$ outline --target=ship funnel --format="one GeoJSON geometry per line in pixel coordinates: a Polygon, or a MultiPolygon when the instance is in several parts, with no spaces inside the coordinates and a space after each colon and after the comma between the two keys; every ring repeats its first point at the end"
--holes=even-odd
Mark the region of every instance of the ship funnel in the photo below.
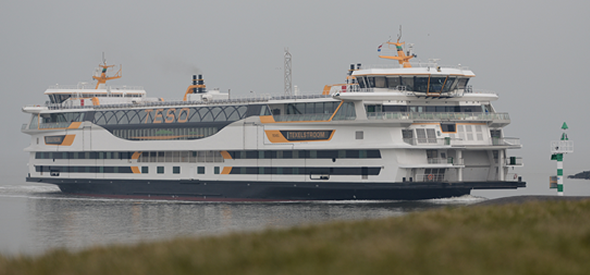
{"type": "MultiPolygon", "coordinates": [[[[192,85],[195,86],[197,85],[197,75],[193,75],[192,81],[192,85]]],[[[193,88],[193,92],[191,93],[196,94],[197,92],[197,88],[193,88]]]]}
{"type": "Polygon", "coordinates": [[[205,87],[203,77],[202,75],[193,75],[192,81],[192,85],[195,86],[192,90],[192,93],[196,94],[197,93],[205,93],[205,87]]]}
{"type": "Polygon", "coordinates": [[[198,75],[198,93],[205,93],[205,87],[203,77],[202,75],[198,75]]]}

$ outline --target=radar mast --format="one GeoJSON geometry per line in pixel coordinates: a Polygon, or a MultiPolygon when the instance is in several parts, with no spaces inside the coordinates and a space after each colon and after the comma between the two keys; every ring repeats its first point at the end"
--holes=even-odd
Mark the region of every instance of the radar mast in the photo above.
{"type": "Polygon", "coordinates": [[[117,79],[122,77],[122,65],[119,66],[119,71],[113,76],[107,76],[106,74],[109,69],[115,67],[115,65],[107,65],[106,60],[103,52],[103,64],[99,64],[96,72],[94,76],[93,75],[93,79],[97,80],[97,84],[95,88],[95,89],[99,89],[99,87],[103,87],[107,80],[117,79]]]}
{"type": "Polygon", "coordinates": [[[402,28],[400,25],[400,30],[398,35],[397,42],[389,42],[391,41],[384,42],[389,45],[394,45],[397,51],[397,56],[391,56],[379,55],[380,58],[387,59],[397,60],[401,66],[402,65],[405,68],[410,68],[412,67],[410,63],[409,62],[410,59],[417,56],[413,54],[408,56],[407,57],[402,46],[406,43],[404,42],[400,42],[402,34],[402,28]]]}

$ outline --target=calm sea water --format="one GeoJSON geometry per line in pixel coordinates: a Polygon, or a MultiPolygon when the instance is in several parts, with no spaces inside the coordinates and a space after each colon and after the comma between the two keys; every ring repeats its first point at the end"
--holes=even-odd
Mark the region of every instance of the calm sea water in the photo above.
{"type": "Polygon", "coordinates": [[[323,223],[338,220],[356,220],[396,216],[411,212],[443,207],[476,203],[486,199],[478,196],[467,196],[459,198],[417,201],[354,201],[322,202],[230,203],[107,199],[75,196],[62,194],[56,186],[30,183],[0,185],[0,254],[6,255],[29,254],[36,255],[52,249],[61,248],[77,250],[99,245],[120,244],[129,244],[147,241],[171,239],[180,236],[205,236],[240,231],[253,231],[271,228],[281,228],[305,224],[323,223]]]}

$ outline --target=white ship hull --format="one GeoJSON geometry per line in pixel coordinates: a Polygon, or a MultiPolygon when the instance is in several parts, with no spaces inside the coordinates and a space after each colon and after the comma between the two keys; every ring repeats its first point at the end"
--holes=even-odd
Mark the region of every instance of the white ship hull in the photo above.
{"type": "Polygon", "coordinates": [[[496,112],[490,103],[499,97],[491,92],[475,93],[466,84],[473,72],[462,69],[434,69],[429,66],[420,68],[366,69],[356,68],[351,75],[353,82],[325,89],[326,95],[236,100],[230,100],[225,93],[205,91],[201,80],[188,89],[184,101],[163,101],[145,98],[145,92],[110,89],[53,89],[46,91],[54,103],[44,106],[27,106],[22,110],[32,114],[31,120],[23,126],[22,132],[30,135],[28,181],[56,184],[66,193],[108,196],[208,200],[372,200],[426,199],[466,195],[473,189],[512,189],[526,186],[522,179],[511,172],[513,168],[522,166],[521,158],[507,156],[507,150],[521,148],[519,139],[504,137],[503,127],[511,123],[508,114],[496,112]]]}

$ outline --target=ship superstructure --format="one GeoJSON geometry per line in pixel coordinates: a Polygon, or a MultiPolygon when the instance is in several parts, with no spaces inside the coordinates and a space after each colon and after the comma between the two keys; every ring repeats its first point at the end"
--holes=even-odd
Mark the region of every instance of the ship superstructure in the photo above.
{"type": "MultiPolygon", "coordinates": [[[[48,105],[23,106],[23,111],[31,114],[31,120],[23,126],[22,132],[31,135],[31,145],[25,150],[30,154],[28,181],[56,184],[65,193],[126,197],[209,200],[332,200],[371,199],[386,200],[439,198],[469,194],[472,189],[514,189],[526,185],[511,169],[522,166],[521,158],[507,155],[507,150],[521,148],[519,138],[505,138],[503,128],[511,122],[508,114],[497,112],[491,103],[499,98],[495,93],[475,91],[467,84],[474,75],[469,69],[441,67],[433,63],[413,67],[408,61],[413,55],[405,55],[401,58],[382,57],[399,61],[400,67],[373,67],[356,64],[351,66],[346,84],[326,86],[322,95],[231,99],[227,93],[207,89],[202,76],[194,77],[182,100],[172,101],[146,97],[144,89],[127,87],[117,88],[100,83],[94,89],[83,87],[54,87],[44,92],[52,99],[48,105]]],[[[104,80],[109,66],[103,64],[101,74],[104,80]]],[[[399,51],[402,45],[399,40],[393,44],[399,51]]]]}

